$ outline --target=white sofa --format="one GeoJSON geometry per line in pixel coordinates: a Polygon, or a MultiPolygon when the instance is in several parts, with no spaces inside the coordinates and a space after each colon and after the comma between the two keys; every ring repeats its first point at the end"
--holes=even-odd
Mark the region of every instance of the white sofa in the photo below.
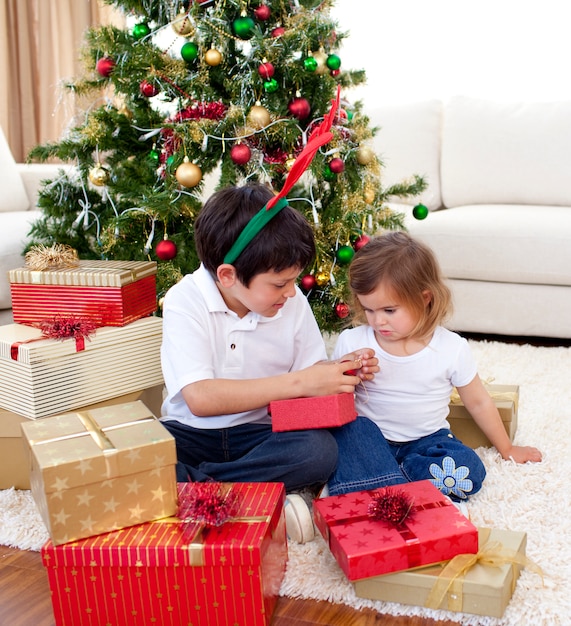
{"type": "Polygon", "coordinates": [[[26,243],[32,222],[39,217],[40,213],[35,207],[42,180],[57,178],[59,166],[50,164],[16,164],[1,128],[0,129],[0,325],[12,323],[10,288],[7,275],[8,270],[21,266],[23,262],[22,252],[26,243]]]}
{"type": "Polygon", "coordinates": [[[412,199],[410,205],[390,204],[406,213],[408,231],[430,245],[436,254],[453,293],[455,310],[448,327],[464,332],[535,337],[571,338],[571,101],[548,103],[503,103],[458,96],[444,102],[432,101],[386,106],[366,111],[373,125],[381,127],[375,138],[375,146],[384,163],[385,186],[414,174],[425,175],[429,187],[419,200],[431,210],[427,218],[421,221],[412,217],[412,207],[419,199],[412,199]]]}

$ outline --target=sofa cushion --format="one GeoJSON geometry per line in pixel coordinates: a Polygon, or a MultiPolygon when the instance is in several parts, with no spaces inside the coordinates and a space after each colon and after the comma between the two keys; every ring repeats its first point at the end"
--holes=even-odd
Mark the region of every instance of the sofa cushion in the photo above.
{"type": "Polygon", "coordinates": [[[571,207],[514,205],[467,205],[430,213],[424,221],[418,221],[412,218],[410,210],[406,213],[406,225],[410,233],[424,241],[433,249],[447,278],[484,281],[571,286],[571,266],[569,262],[569,243],[571,239],[571,207]]]}
{"type": "Polygon", "coordinates": [[[571,186],[569,182],[569,164],[571,160],[571,101],[548,103],[510,103],[492,102],[464,96],[450,98],[444,109],[442,140],[441,182],[443,202],[447,208],[468,204],[526,204],[571,206],[571,186]]]}
{"type": "Polygon", "coordinates": [[[1,128],[0,130],[0,212],[15,211],[26,211],[30,207],[30,203],[25,188],[8,144],[1,128]]]}
{"type": "Polygon", "coordinates": [[[375,150],[384,164],[382,179],[384,188],[411,178],[415,174],[423,176],[428,184],[427,190],[419,197],[408,199],[399,199],[399,202],[408,202],[413,205],[422,201],[430,210],[441,208],[440,173],[440,149],[442,104],[438,99],[413,103],[383,105],[365,112],[369,117],[372,125],[379,128],[374,140],[375,150]]]}
{"type": "Polygon", "coordinates": [[[41,211],[19,211],[8,213],[0,213],[0,309],[11,308],[11,298],[8,277],[8,271],[22,266],[24,262],[22,253],[28,240],[28,235],[33,221],[40,219],[41,211]]]}

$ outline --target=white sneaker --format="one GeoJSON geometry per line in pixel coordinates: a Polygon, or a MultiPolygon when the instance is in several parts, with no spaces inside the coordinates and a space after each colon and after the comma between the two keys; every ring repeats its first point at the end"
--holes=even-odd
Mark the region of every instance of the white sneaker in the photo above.
{"type": "Polygon", "coordinates": [[[302,544],[312,541],[315,537],[315,533],[311,511],[308,505],[301,495],[294,493],[286,495],[285,506],[285,516],[287,536],[289,540],[297,543],[302,544]]]}

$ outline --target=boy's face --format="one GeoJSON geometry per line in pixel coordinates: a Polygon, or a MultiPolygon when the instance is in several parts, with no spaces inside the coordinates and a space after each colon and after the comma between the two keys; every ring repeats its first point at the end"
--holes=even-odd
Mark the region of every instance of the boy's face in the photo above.
{"type": "Polygon", "coordinates": [[[295,267],[278,272],[271,271],[258,274],[251,280],[250,284],[247,288],[237,279],[230,285],[221,289],[222,294],[228,306],[241,317],[251,311],[265,317],[273,317],[284,305],[287,299],[295,296],[295,289],[296,281],[301,271],[300,268],[295,267]]]}

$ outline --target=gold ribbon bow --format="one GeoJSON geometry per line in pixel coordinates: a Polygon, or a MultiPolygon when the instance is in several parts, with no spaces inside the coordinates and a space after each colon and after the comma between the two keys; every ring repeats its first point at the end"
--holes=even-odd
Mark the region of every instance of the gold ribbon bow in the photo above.
{"type": "Polygon", "coordinates": [[[485,566],[498,567],[508,564],[512,566],[513,573],[512,582],[512,594],[515,588],[517,580],[517,572],[516,567],[519,565],[528,569],[539,575],[544,583],[543,572],[539,566],[523,554],[514,550],[506,549],[499,541],[487,542],[476,554],[460,554],[449,561],[439,575],[425,602],[425,607],[435,609],[444,608],[458,612],[462,611],[463,595],[462,589],[464,576],[472,567],[478,563],[485,566]],[[448,607],[440,607],[448,592],[448,607]]]}
{"type": "MultiPolygon", "coordinates": [[[[482,381],[487,391],[494,401],[499,402],[513,402],[516,412],[518,407],[518,397],[519,395],[517,391],[497,391],[490,388],[494,379],[490,378],[482,381]]],[[[457,405],[461,405],[462,401],[456,387],[454,387],[450,397],[450,404],[457,405]]]]}

